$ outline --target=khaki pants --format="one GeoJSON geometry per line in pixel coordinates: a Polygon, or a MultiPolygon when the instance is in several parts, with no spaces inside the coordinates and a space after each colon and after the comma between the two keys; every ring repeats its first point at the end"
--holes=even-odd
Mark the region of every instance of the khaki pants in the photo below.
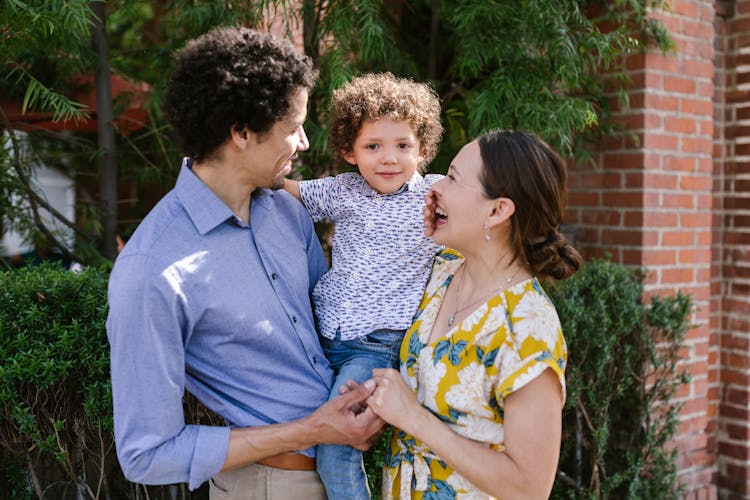
{"type": "Polygon", "coordinates": [[[259,464],[251,464],[244,467],[219,473],[210,480],[209,500],[327,500],[325,489],[316,471],[309,471],[287,470],[269,467],[259,464]]]}

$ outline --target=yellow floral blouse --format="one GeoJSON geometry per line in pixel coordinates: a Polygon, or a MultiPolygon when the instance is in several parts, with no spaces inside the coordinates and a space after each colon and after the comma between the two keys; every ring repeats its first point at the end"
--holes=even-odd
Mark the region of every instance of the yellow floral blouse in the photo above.
{"type": "MultiPolygon", "coordinates": [[[[403,341],[400,352],[401,374],[415,393],[418,401],[460,435],[481,442],[500,452],[504,450],[503,410],[505,397],[519,389],[549,368],[556,372],[565,394],[564,370],[568,353],[555,308],[535,278],[521,282],[491,298],[433,344],[426,345],[447,287],[463,261],[459,253],[449,249],[437,256],[419,308],[403,341]]],[[[383,476],[383,499],[390,499],[479,499],[488,497],[449,467],[414,437],[394,428],[383,476]]]]}

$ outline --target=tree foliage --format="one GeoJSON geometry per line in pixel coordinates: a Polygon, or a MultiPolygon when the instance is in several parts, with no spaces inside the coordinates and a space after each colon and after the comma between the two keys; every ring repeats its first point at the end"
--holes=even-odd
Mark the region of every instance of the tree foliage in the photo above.
{"type": "MultiPolygon", "coordinates": [[[[517,128],[535,131],[566,156],[587,161],[599,137],[617,132],[608,118],[612,101],[627,105],[627,79],[622,67],[625,56],[654,46],[666,51],[671,45],[665,29],[647,13],[664,7],[663,2],[651,0],[532,0],[516,1],[428,0],[315,0],[197,1],[112,0],[106,3],[111,68],[116,74],[151,85],[148,125],[129,135],[119,134],[117,147],[120,170],[120,231],[126,236],[155,201],[172,184],[179,162],[160,108],[160,100],[175,51],[189,39],[217,25],[242,24],[267,29],[270,22],[287,34],[303,29],[303,50],[311,56],[322,73],[311,101],[307,127],[312,150],[302,157],[298,172],[306,176],[318,176],[338,168],[327,150],[325,113],[332,90],[358,73],[385,70],[431,83],[442,98],[446,137],[431,170],[442,171],[461,145],[478,134],[491,128],[517,128]]],[[[96,63],[91,37],[92,15],[89,1],[11,0],[0,3],[0,89],[4,96],[21,100],[28,109],[54,112],[56,119],[79,119],[82,111],[72,99],[76,76],[92,71],[96,63]]],[[[47,162],[72,174],[84,194],[79,239],[96,243],[102,228],[98,205],[95,137],[34,131],[45,138],[46,147],[32,151],[23,161],[47,162]]],[[[0,152],[2,175],[12,170],[14,156],[7,150],[0,152]]],[[[28,199],[30,187],[20,190],[1,180],[0,190],[28,199]]],[[[79,258],[91,261],[93,253],[84,253],[79,258]]]]}

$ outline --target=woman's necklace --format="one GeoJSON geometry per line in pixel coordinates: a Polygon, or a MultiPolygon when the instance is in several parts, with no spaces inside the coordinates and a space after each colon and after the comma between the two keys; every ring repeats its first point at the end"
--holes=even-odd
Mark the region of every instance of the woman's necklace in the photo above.
{"type": "Polygon", "coordinates": [[[482,296],[468,304],[462,307],[459,307],[460,297],[464,274],[463,268],[461,268],[461,276],[457,288],[455,307],[454,311],[448,319],[447,323],[448,327],[452,327],[454,323],[456,315],[474,305],[496,293],[498,293],[507,287],[519,273],[521,266],[519,265],[514,273],[506,279],[503,282],[501,286],[492,290],[487,294],[482,296]]]}

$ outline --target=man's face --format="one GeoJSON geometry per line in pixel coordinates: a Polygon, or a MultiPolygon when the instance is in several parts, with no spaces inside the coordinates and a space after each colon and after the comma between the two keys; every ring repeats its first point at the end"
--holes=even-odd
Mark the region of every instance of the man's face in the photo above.
{"type": "Polygon", "coordinates": [[[299,151],[306,151],[309,147],[309,142],[303,127],[306,116],[308,99],[308,91],[302,88],[290,97],[290,107],[286,116],[274,124],[270,130],[262,135],[252,134],[255,143],[249,150],[256,187],[278,189],[283,188],[285,177],[291,173],[292,161],[296,158],[299,151]]]}

